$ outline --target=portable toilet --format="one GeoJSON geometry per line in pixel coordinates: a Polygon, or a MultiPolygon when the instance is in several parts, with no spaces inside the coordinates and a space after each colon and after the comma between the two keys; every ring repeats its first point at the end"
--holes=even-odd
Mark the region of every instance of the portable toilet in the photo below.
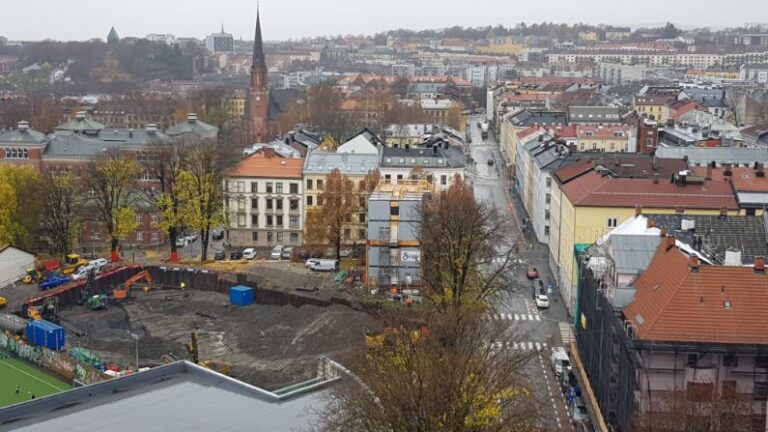
{"type": "Polygon", "coordinates": [[[230,287],[229,293],[230,299],[231,304],[238,305],[248,305],[253,304],[254,299],[254,295],[253,288],[241,285],[230,287]]]}

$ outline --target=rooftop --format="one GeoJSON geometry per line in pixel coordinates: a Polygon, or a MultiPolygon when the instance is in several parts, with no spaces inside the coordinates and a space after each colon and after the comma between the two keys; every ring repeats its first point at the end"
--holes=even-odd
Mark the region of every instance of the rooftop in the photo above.
{"type": "Polygon", "coordinates": [[[170,136],[193,135],[203,138],[215,138],[218,134],[218,128],[199,120],[197,114],[191,113],[187,115],[187,120],[174,125],[166,130],[166,134],[170,136]]]}
{"type": "Polygon", "coordinates": [[[621,120],[620,111],[618,107],[600,106],[570,106],[568,109],[568,119],[569,123],[577,123],[620,122],[621,120]]]}
{"type": "Polygon", "coordinates": [[[738,206],[735,194],[730,183],[710,181],[699,184],[688,183],[682,186],[672,183],[667,179],[660,179],[656,184],[653,179],[641,178],[616,178],[593,171],[576,178],[562,186],[562,190],[572,204],[576,206],[607,207],[634,207],[639,205],[645,208],[661,208],[670,209],[680,207],[684,209],[697,209],[718,210],[724,207],[730,210],[737,210],[738,206]]]}
{"type": "Polygon", "coordinates": [[[409,168],[419,165],[427,169],[444,168],[463,168],[465,165],[465,158],[463,152],[457,148],[446,144],[446,142],[442,141],[432,147],[411,147],[407,148],[381,147],[381,167],[400,167],[409,168]]]}
{"type": "Polygon", "coordinates": [[[763,163],[768,162],[768,151],[764,148],[724,147],[693,147],[671,146],[661,146],[656,149],[656,156],[663,158],[672,158],[679,159],[687,156],[689,166],[694,166],[697,164],[704,166],[713,161],[717,162],[718,164],[729,163],[747,164],[751,165],[755,162],[759,162],[763,163]]]}
{"type": "MultiPolygon", "coordinates": [[[[305,393],[292,398],[281,396],[233,379],[185,361],[180,361],[129,376],[79,388],[13,406],[0,410],[0,430],[8,427],[21,432],[49,431],[66,432],[94,432],[107,430],[111,432],[184,430],[189,431],[234,431],[251,430],[256,423],[263,430],[287,432],[308,427],[313,417],[309,409],[323,404],[323,392],[305,393]]],[[[327,385],[330,381],[318,382],[318,386],[327,385]]]]}
{"type": "Polygon", "coordinates": [[[235,166],[228,171],[228,176],[233,177],[262,178],[278,178],[301,179],[304,159],[298,158],[285,158],[279,155],[274,149],[268,147],[264,147],[242,160],[235,166]]]}
{"type": "Polygon", "coordinates": [[[309,154],[304,164],[304,174],[325,175],[330,174],[334,169],[338,169],[342,174],[350,176],[353,175],[365,176],[370,171],[379,168],[379,154],[351,153],[338,153],[332,152],[314,151],[309,154]]]}
{"type": "Polygon", "coordinates": [[[21,144],[38,145],[45,144],[47,140],[45,135],[41,132],[31,129],[29,123],[25,121],[20,121],[16,129],[7,131],[0,131],[0,143],[11,143],[15,145],[21,144]]]}
{"type": "Polygon", "coordinates": [[[729,266],[697,265],[695,269],[689,268],[689,256],[674,245],[662,240],[650,265],[635,283],[635,299],[624,311],[627,320],[633,324],[638,339],[671,342],[768,345],[768,315],[764,312],[768,306],[768,276],[764,271],[756,271],[752,266],[729,266]]]}

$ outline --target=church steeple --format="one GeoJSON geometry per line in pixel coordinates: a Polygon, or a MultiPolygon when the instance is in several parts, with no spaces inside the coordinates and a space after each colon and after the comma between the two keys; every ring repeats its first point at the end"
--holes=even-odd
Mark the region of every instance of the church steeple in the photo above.
{"type": "Polygon", "coordinates": [[[257,17],[255,34],[253,50],[252,63],[252,70],[254,71],[264,69],[266,69],[266,65],[264,53],[263,48],[263,44],[260,21],[260,15],[257,7],[257,17]]]}

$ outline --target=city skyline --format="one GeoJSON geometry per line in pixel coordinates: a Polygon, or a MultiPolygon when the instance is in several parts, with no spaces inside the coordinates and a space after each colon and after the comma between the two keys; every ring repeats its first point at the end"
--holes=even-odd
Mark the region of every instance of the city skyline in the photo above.
{"type": "MultiPolygon", "coordinates": [[[[265,40],[282,40],[341,35],[371,35],[378,32],[402,28],[416,30],[445,28],[454,26],[475,27],[500,24],[509,27],[517,23],[552,22],[602,24],[630,26],[659,25],[670,21],[682,27],[707,27],[718,28],[740,26],[757,16],[768,16],[768,3],[751,0],[736,1],[731,8],[702,8],[700,3],[685,1],[670,3],[659,0],[651,0],[629,15],[624,5],[609,6],[594,0],[589,0],[576,4],[560,0],[522,1],[514,8],[498,0],[481,0],[472,4],[477,14],[468,14],[466,4],[447,4],[433,0],[411,3],[401,0],[390,1],[386,10],[374,11],[352,0],[338,0],[331,6],[305,0],[294,0],[287,2],[262,2],[260,6],[264,18],[265,40]],[[489,22],[487,14],[481,12],[498,9],[496,22],[489,22]],[[462,21],[456,21],[455,16],[462,16],[462,21]]],[[[30,26],[25,20],[7,20],[0,35],[12,40],[86,40],[94,38],[105,39],[110,27],[114,26],[122,37],[141,37],[154,33],[170,33],[180,37],[204,38],[208,34],[218,32],[222,23],[226,31],[238,39],[251,40],[253,33],[257,6],[255,2],[242,0],[223,0],[214,5],[198,4],[191,6],[179,0],[170,0],[161,3],[137,0],[130,9],[116,13],[113,2],[79,1],[77,10],[63,2],[52,3],[47,0],[31,0],[22,5],[16,2],[4,7],[9,16],[21,15],[27,10],[47,10],[47,13],[36,18],[36,25],[30,26]],[[61,26],[61,22],[74,22],[84,10],[88,10],[88,19],[71,26],[61,26]]]]}

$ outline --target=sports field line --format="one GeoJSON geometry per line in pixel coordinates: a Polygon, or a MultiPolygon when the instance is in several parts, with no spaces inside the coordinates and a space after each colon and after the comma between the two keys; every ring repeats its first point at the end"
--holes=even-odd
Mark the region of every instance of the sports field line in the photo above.
{"type": "Polygon", "coordinates": [[[17,371],[53,388],[59,391],[67,390],[69,388],[61,388],[48,382],[28,373],[28,372],[22,370],[3,360],[0,360],[0,364],[2,364],[11,368],[17,371]]]}

